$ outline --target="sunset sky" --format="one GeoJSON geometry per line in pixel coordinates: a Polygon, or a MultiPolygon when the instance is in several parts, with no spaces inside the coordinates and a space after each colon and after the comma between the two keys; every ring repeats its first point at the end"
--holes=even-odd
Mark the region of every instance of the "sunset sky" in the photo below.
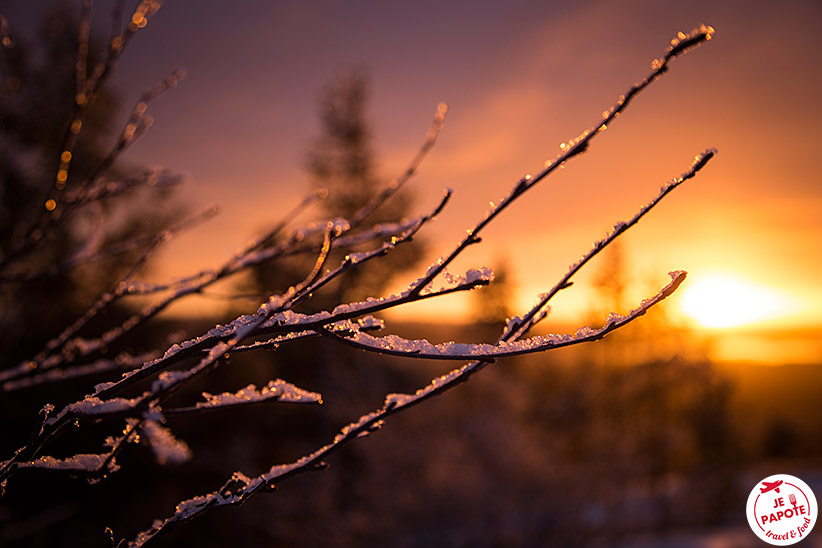
{"type": "MultiPolygon", "coordinates": [[[[666,284],[670,269],[690,271],[677,304],[708,327],[719,328],[754,321],[776,327],[822,327],[822,182],[819,175],[822,77],[819,67],[822,6],[818,1],[662,1],[350,2],[335,1],[207,2],[168,2],[129,47],[114,83],[130,106],[143,90],[181,66],[188,72],[183,84],[150,106],[156,124],[126,155],[134,164],[158,164],[191,175],[183,194],[193,207],[217,202],[223,210],[218,218],[174,243],[161,259],[169,272],[180,273],[218,264],[258,230],[270,224],[310,190],[304,166],[308,145],[319,133],[316,108],[321,91],[337,74],[352,68],[367,70],[371,84],[369,111],[380,172],[387,179],[399,175],[420,144],[439,101],[451,107],[438,143],[413,182],[420,212],[432,208],[447,186],[455,190],[454,200],[424,235],[430,246],[430,263],[443,254],[523,175],[536,172],[559,152],[559,144],[593,125],[629,86],[649,73],[651,60],[664,54],[675,34],[707,23],[717,30],[711,42],[673,61],[670,72],[638,98],[590,147],[511,209],[459,263],[464,268],[506,262],[517,285],[519,308],[526,308],[617,222],[629,219],[667,181],[685,171],[696,154],[715,146],[720,152],[698,177],[676,191],[622,240],[637,300],[666,284]],[[711,318],[704,308],[733,293],[741,318],[711,318]]],[[[569,319],[591,303],[582,274],[578,286],[556,300],[556,318],[569,319]]],[[[33,26],[38,17],[15,2],[0,1],[0,8],[12,25],[33,26]]],[[[99,1],[92,24],[108,34],[110,2],[99,1]]],[[[439,310],[460,310],[463,302],[450,300],[439,310]]],[[[418,274],[397,280],[397,289],[418,274]]]]}

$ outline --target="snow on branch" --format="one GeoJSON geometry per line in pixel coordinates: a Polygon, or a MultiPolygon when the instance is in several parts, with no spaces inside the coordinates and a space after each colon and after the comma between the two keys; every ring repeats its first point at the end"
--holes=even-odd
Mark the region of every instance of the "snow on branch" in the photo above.
{"type": "Polygon", "coordinates": [[[90,474],[95,473],[105,467],[111,472],[116,471],[119,467],[110,458],[110,454],[76,454],[70,457],[63,459],[59,459],[49,456],[43,456],[33,461],[22,463],[18,466],[22,469],[46,469],[56,471],[67,471],[77,473],[86,473],[90,474]]]}
{"type": "Polygon", "coordinates": [[[115,370],[131,370],[157,357],[157,351],[152,351],[135,355],[131,355],[124,352],[113,358],[103,358],[90,363],[67,368],[41,369],[33,375],[16,378],[8,373],[17,371],[14,368],[0,372],[0,393],[14,391],[34,387],[46,383],[52,383],[79,377],[93,375],[115,370]]]}
{"type": "Polygon", "coordinates": [[[159,465],[175,464],[179,465],[191,459],[192,453],[187,443],[179,439],[172,433],[170,429],[163,426],[158,421],[149,419],[144,421],[140,425],[141,438],[145,439],[154,454],[159,465]]]}
{"type": "Polygon", "coordinates": [[[255,384],[250,384],[244,388],[234,393],[225,392],[216,396],[206,392],[202,393],[205,401],[197,402],[194,406],[168,409],[163,413],[167,416],[198,411],[210,410],[271,401],[275,401],[287,403],[300,403],[319,404],[323,402],[321,394],[302,389],[281,379],[270,380],[266,386],[258,390],[255,384]]]}

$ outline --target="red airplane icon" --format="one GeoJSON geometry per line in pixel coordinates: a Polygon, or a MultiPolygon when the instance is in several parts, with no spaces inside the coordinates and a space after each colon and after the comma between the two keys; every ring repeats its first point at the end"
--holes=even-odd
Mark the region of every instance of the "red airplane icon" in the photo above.
{"type": "Polygon", "coordinates": [[[774,490],[778,493],[780,492],[779,487],[783,482],[783,479],[775,482],[770,482],[764,481],[762,482],[765,487],[760,488],[762,494],[774,490]]]}

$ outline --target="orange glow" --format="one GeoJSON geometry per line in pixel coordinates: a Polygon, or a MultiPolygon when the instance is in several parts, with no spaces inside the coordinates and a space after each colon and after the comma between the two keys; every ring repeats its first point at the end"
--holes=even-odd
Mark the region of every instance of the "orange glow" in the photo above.
{"type": "Polygon", "coordinates": [[[115,52],[119,51],[122,47],[123,42],[122,37],[118,36],[116,36],[111,40],[110,45],[111,50],[115,52]]]}
{"type": "Polygon", "coordinates": [[[680,306],[684,313],[703,327],[721,329],[759,323],[779,318],[789,312],[791,306],[788,298],[774,290],[752,284],[741,278],[728,275],[714,275],[693,281],[684,288],[680,306]]]}
{"type": "Polygon", "coordinates": [[[132,22],[135,26],[139,28],[143,28],[146,24],[146,20],[143,14],[139,12],[135,12],[132,17],[132,22]]]}
{"type": "MultiPolygon", "coordinates": [[[[187,66],[198,80],[150,106],[161,127],[129,148],[124,158],[134,166],[161,165],[188,175],[197,186],[179,189],[194,208],[217,201],[223,212],[218,218],[164,248],[151,277],[159,281],[215,266],[312,190],[304,165],[305,150],[317,135],[316,95],[342,66],[365,66],[373,76],[373,103],[368,105],[380,178],[398,177],[419,145],[435,105],[440,124],[447,99],[452,108],[436,146],[406,190],[415,194],[414,216],[438,201],[444,188],[454,189],[454,197],[435,223],[427,226],[425,256],[415,270],[400,273],[387,293],[400,291],[454,244],[526,174],[554,164],[556,153],[572,148],[585,127],[601,133],[587,154],[575,157],[496,220],[454,272],[480,266],[504,252],[517,286],[510,313],[523,314],[601,234],[632,215],[687,165],[693,154],[714,145],[721,152],[714,162],[623,237],[628,292],[620,314],[655,292],[666,271],[682,268],[691,276],[664,307],[720,340],[751,329],[790,330],[822,327],[818,242],[822,238],[812,119],[819,117],[819,72],[797,70],[814,62],[815,10],[809,5],[789,9],[765,3],[747,11],[705,0],[664,11],[649,9],[653,2],[585,3],[568,10],[544,3],[513,2],[503,22],[495,11],[471,6],[475,16],[456,34],[452,26],[469,4],[447,3],[446,17],[432,21],[426,10],[407,6],[399,28],[394,6],[370,7],[366,18],[357,10],[308,5],[298,10],[280,9],[275,2],[265,16],[220,18],[208,10],[191,20],[190,11],[168,3],[152,38],[136,40],[115,78],[136,106],[123,138],[131,142],[149,125],[147,101],[139,94],[174,66],[187,66]],[[718,29],[711,43],[675,60],[670,71],[621,114],[617,110],[632,83],[663,63],[666,50],[687,40],[689,30],[702,19],[718,29]],[[337,36],[368,36],[339,47],[337,36]],[[726,272],[726,282],[705,278],[705,272],[726,272]],[[299,41],[310,32],[329,40],[299,41]],[[228,39],[209,41],[216,27],[228,39]],[[643,13],[643,18],[624,18],[626,12],[643,13]]],[[[392,318],[420,321],[471,322],[473,293],[410,305],[392,312],[392,318]]],[[[571,288],[556,297],[550,321],[576,327],[587,321],[595,294],[585,286],[603,263],[591,264],[571,288]]],[[[149,0],[126,16],[135,30],[152,18],[157,6],[149,0]]],[[[715,344],[723,359],[748,346],[715,344]]],[[[178,71],[151,91],[159,93],[183,77],[178,71]]],[[[116,35],[110,47],[119,51],[125,38],[116,35]]],[[[295,226],[321,214],[311,210],[295,226]]]]}
{"type": "Polygon", "coordinates": [[[126,127],[123,133],[123,139],[126,140],[131,140],[134,136],[136,129],[136,125],[133,123],[129,123],[126,127]]]}

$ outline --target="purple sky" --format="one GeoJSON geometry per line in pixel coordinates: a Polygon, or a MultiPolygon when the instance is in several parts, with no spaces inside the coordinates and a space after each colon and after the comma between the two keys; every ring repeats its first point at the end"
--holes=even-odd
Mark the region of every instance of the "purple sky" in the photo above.
{"type": "MultiPolygon", "coordinates": [[[[639,288],[665,284],[667,270],[687,269],[694,277],[723,271],[792,296],[797,307],[784,321],[822,324],[822,291],[819,274],[822,234],[822,189],[816,165],[820,140],[822,81],[818,65],[822,5],[817,1],[727,1],[655,2],[646,0],[559,2],[514,1],[498,2],[215,2],[168,1],[126,52],[116,83],[130,106],[141,91],[181,66],[188,71],[184,83],[149,107],[156,123],[127,156],[134,163],[161,164],[192,176],[184,196],[194,206],[217,202],[225,212],[207,226],[175,243],[162,260],[174,273],[214,265],[302,197],[309,187],[303,167],[308,142],[318,134],[317,101],[322,88],[338,73],[353,67],[367,69],[372,83],[369,110],[381,172],[388,178],[399,174],[418,147],[439,100],[450,104],[449,116],[439,142],[415,180],[420,210],[430,208],[446,186],[457,191],[451,206],[428,232],[433,262],[524,174],[536,171],[559,151],[558,144],[598,122],[600,113],[649,70],[651,59],[663,55],[673,35],[705,23],[717,29],[713,41],[674,62],[671,72],[653,86],[583,155],[509,212],[462,264],[465,268],[502,259],[509,263],[525,304],[547,287],[616,222],[631,217],[666,181],[684,171],[695,154],[713,146],[721,152],[701,175],[676,193],[624,239],[639,288]]],[[[29,27],[47,3],[0,2],[0,9],[14,26],[29,27]]],[[[585,305],[584,287],[556,304],[559,317],[585,305]]],[[[93,21],[108,33],[110,2],[98,1],[93,21]]]]}

